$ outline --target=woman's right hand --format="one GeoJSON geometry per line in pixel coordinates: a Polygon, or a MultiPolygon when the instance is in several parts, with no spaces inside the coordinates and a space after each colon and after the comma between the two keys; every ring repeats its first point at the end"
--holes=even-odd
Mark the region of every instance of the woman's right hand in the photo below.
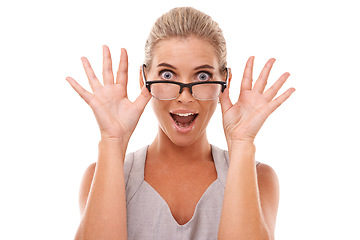
{"type": "Polygon", "coordinates": [[[145,86],[142,88],[141,93],[134,102],[130,101],[127,96],[128,68],[128,59],[126,49],[121,49],[121,54],[120,61],[115,84],[112,68],[112,62],[109,48],[107,46],[103,46],[103,77],[104,87],[97,78],[89,62],[85,57],[81,58],[83,65],[93,93],[90,93],[81,86],[71,77],[67,77],[66,79],[74,89],[85,101],[92,109],[94,113],[101,132],[101,138],[104,139],[118,140],[127,144],[134,130],[145,107],[151,98],[151,95],[148,91],[145,86]]]}

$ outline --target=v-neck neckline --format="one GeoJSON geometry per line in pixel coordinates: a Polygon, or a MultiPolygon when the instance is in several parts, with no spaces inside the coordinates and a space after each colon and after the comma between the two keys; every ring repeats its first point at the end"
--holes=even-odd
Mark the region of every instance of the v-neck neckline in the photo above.
{"type": "Polygon", "coordinates": [[[185,227],[190,224],[196,215],[198,207],[201,202],[206,194],[209,192],[212,187],[219,179],[219,165],[217,157],[215,153],[215,151],[214,146],[210,144],[211,148],[212,157],[215,167],[217,177],[216,178],[207,188],[202,194],[199,200],[197,201],[194,212],[193,212],[192,216],[189,221],[188,221],[184,224],[179,224],[174,217],[168,204],[158,191],[145,180],[145,165],[147,154],[148,149],[149,145],[145,150],[145,154],[143,158],[143,165],[142,172],[141,174],[143,178],[143,182],[145,183],[148,188],[150,188],[161,201],[166,207],[174,223],[179,227],[185,227]]]}
{"type": "Polygon", "coordinates": [[[218,180],[219,179],[214,180],[208,187],[204,192],[200,198],[197,203],[194,211],[190,220],[183,224],[179,224],[174,217],[168,204],[165,200],[155,188],[153,187],[144,179],[144,181],[143,181],[147,187],[153,191],[156,196],[160,199],[162,203],[166,206],[167,210],[171,217],[174,223],[179,227],[185,227],[190,224],[195,217],[196,215],[199,204],[201,203],[205,195],[209,192],[212,187],[218,180]]]}

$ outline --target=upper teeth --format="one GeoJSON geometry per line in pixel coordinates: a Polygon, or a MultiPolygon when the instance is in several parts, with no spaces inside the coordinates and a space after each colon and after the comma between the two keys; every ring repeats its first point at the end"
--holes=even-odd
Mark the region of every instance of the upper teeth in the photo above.
{"type": "Polygon", "coordinates": [[[186,113],[182,114],[180,113],[176,113],[176,115],[184,117],[192,115],[194,115],[194,113],[186,113]]]}

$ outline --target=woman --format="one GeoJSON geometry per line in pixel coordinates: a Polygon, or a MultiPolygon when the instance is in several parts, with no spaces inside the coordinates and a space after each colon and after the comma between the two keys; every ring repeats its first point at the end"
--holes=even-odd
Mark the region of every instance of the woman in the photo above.
{"type": "Polygon", "coordinates": [[[275,59],[269,59],[255,83],[252,87],[252,73],[254,57],[250,57],[245,68],[238,101],[233,104],[229,98],[229,87],[232,76],[226,65],[226,46],[222,32],[217,24],[208,16],[192,8],[175,8],[158,19],[154,25],[145,46],[145,63],[140,72],[141,93],[133,103],[126,97],[128,62],[126,50],[122,50],[115,84],[109,47],[103,46],[103,85],[98,81],[86,57],[82,61],[93,93],[86,91],[73,79],[68,76],[67,81],[93,110],[101,132],[98,161],[88,167],[84,175],[80,192],[80,209],[82,217],[75,239],[273,239],[279,197],[277,177],[272,168],[262,163],[256,164],[254,138],[268,116],[296,90],[291,88],[275,99],[277,93],[290,74],[285,72],[273,86],[264,92],[268,76],[275,59]],[[152,144],[125,157],[128,142],[149,99],[159,122],[158,134],[152,144]],[[223,123],[228,149],[224,151],[209,144],[206,135],[206,127],[219,101],[222,109],[223,123]]]}

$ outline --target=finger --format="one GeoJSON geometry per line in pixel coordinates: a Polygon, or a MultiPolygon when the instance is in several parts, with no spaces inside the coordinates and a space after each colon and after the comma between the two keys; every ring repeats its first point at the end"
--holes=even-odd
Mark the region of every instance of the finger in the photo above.
{"type": "Polygon", "coordinates": [[[122,47],[121,52],[120,61],[118,71],[117,73],[116,84],[120,84],[125,88],[123,89],[127,89],[128,73],[128,60],[127,51],[123,48],[122,47]]]}
{"type": "Polygon", "coordinates": [[[267,80],[271,69],[276,59],[272,58],[268,60],[261,72],[258,79],[255,84],[253,89],[258,92],[260,93],[264,93],[263,92],[267,83],[267,80]]]}
{"type": "Polygon", "coordinates": [[[241,85],[241,92],[245,91],[246,90],[251,90],[252,88],[252,78],[253,70],[254,56],[253,56],[249,58],[247,62],[244,70],[243,77],[241,85]]]}
{"type": "Polygon", "coordinates": [[[289,89],[277,98],[270,103],[270,110],[271,112],[275,111],[278,107],[290,97],[293,92],[295,92],[295,88],[291,88],[289,89]]]}
{"type": "Polygon", "coordinates": [[[104,45],[103,48],[103,77],[104,85],[114,84],[114,77],[112,67],[112,63],[110,51],[108,47],[109,46],[104,45]]]}
{"type": "Polygon", "coordinates": [[[151,98],[152,97],[148,90],[144,85],[141,90],[141,93],[134,102],[138,109],[142,112],[144,111],[145,107],[151,98]]]}
{"type": "Polygon", "coordinates": [[[97,89],[98,89],[102,87],[101,83],[100,83],[95,74],[87,58],[83,57],[81,58],[84,69],[88,79],[90,86],[94,93],[97,89]]]}
{"type": "Polygon", "coordinates": [[[266,100],[271,101],[277,94],[280,89],[286,81],[290,75],[290,73],[286,72],[288,73],[284,73],[267,91],[265,91],[264,96],[266,100]]]}
{"type": "Polygon", "coordinates": [[[222,112],[222,114],[225,114],[233,105],[230,99],[229,94],[229,88],[228,86],[220,96],[219,98],[222,112]]]}
{"type": "Polygon", "coordinates": [[[92,94],[86,90],[80,85],[72,78],[71,77],[67,77],[66,79],[73,88],[80,96],[80,97],[84,99],[87,104],[91,103],[90,102],[91,97],[92,99],[92,94]]]}

